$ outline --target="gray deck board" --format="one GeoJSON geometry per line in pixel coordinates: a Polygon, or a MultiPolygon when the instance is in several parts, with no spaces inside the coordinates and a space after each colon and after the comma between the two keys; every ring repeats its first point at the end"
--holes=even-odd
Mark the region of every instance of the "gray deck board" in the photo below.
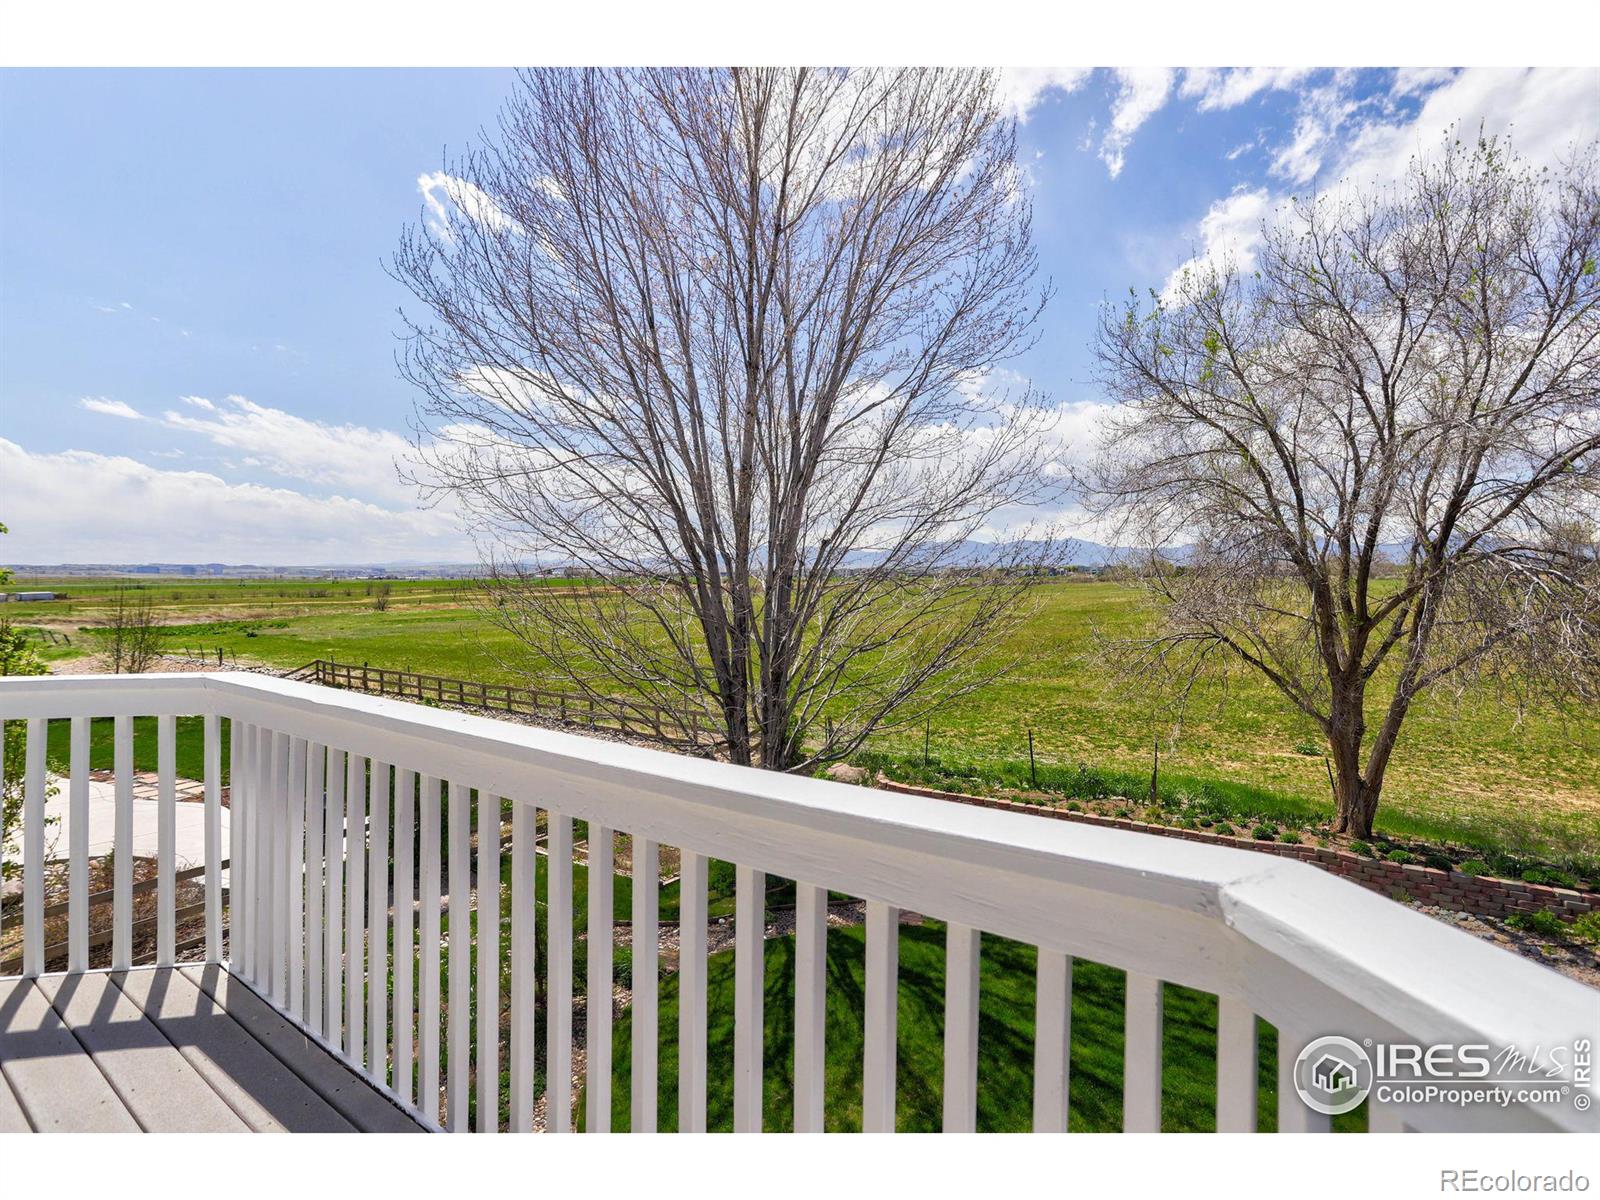
{"type": "Polygon", "coordinates": [[[118,988],[109,974],[90,973],[79,975],[41,977],[37,985],[88,1052],[142,1129],[206,1132],[246,1132],[248,1127],[186,1060],[155,1024],[118,988]]]}
{"type": "Polygon", "coordinates": [[[351,1132],[354,1127],[249,1033],[211,997],[178,970],[124,972],[113,977],[125,996],[162,1030],[183,1058],[252,1130],[260,1132],[351,1132]]]}
{"type": "Polygon", "coordinates": [[[0,1132],[47,1131],[420,1131],[420,1126],[361,1077],[220,967],[186,967],[0,979],[0,1132]]]}
{"type": "Polygon", "coordinates": [[[0,1069],[34,1130],[97,1132],[137,1131],[137,1124],[97,1066],[31,979],[0,981],[0,1069]]]}
{"type": "Polygon", "coordinates": [[[3,1074],[0,1072],[0,1133],[30,1132],[32,1128],[20,1104],[3,1074]]]}
{"type": "Polygon", "coordinates": [[[217,967],[185,966],[178,969],[229,1012],[246,1029],[358,1129],[365,1132],[423,1132],[419,1124],[335,1058],[247,986],[217,967]]]}

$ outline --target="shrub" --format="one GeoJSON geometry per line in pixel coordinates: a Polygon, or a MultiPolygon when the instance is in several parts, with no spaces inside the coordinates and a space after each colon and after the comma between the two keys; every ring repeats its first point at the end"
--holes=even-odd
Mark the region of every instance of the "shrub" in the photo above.
{"type": "Polygon", "coordinates": [[[1416,862],[1418,857],[1404,849],[1396,849],[1388,853],[1385,857],[1389,862],[1403,865],[1416,862]]]}
{"type": "Polygon", "coordinates": [[[1572,876],[1564,872],[1549,868],[1533,868],[1522,872],[1521,877],[1524,882],[1569,888],[1576,888],[1577,880],[1572,876]]]}
{"type": "Polygon", "coordinates": [[[1565,938],[1568,929],[1555,914],[1547,910],[1540,910],[1530,913],[1513,913],[1506,921],[1507,927],[1551,938],[1565,938]]]}
{"type": "Polygon", "coordinates": [[[1225,836],[1233,836],[1236,832],[1233,826],[1227,822],[1223,821],[1216,824],[1213,831],[1218,834],[1225,836]]]}
{"type": "Polygon", "coordinates": [[[1275,827],[1269,824],[1260,824],[1253,828],[1252,835],[1255,840],[1266,841],[1271,841],[1276,839],[1277,835],[1277,831],[1275,827]]]}
{"type": "Polygon", "coordinates": [[[1462,873],[1473,877],[1493,874],[1489,864],[1482,860],[1474,858],[1465,860],[1455,868],[1462,873]]]}
{"type": "Polygon", "coordinates": [[[1303,840],[1298,832],[1291,830],[1283,833],[1279,839],[1281,843],[1292,844],[1300,844],[1303,840]]]}
{"type": "Polygon", "coordinates": [[[1067,811],[1072,812],[1082,812],[1083,810],[1082,805],[1075,801],[1070,801],[1066,807],[1067,811]]]}
{"type": "Polygon", "coordinates": [[[1367,857],[1376,857],[1375,853],[1370,845],[1364,841],[1360,840],[1353,840],[1349,848],[1354,852],[1367,857]]]}
{"type": "Polygon", "coordinates": [[[1125,807],[1119,807],[1115,812],[1115,817],[1121,819],[1131,819],[1132,815],[1131,810],[1125,807]]]}
{"type": "Polygon", "coordinates": [[[1428,852],[1423,857],[1423,862],[1425,866],[1445,871],[1453,870],[1453,864],[1449,858],[1437,852],[1428,852]]]}
{"type": "Polygon", "coordinates": [[[1308,739],[1303,739],[1294,745],[1294,752],[1300,755],[1307,756],[1319,756],[1322,752],[1321,747],[1315,742],[1308,739]]]}
{"type": "Polygon", "coordinates": [[[1592,943],[1600,943],[1600,911],[1590,911],[1579,916],[1567,926],[1567,934],[1571,939],[1592,943]]]}

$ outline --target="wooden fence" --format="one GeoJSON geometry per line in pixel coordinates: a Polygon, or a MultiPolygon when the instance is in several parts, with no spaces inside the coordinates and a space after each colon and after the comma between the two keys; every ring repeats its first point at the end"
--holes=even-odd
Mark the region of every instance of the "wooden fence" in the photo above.
{"type": "Polygon", "coordinates": [[[290,673],[287,678],[388,697],[502,713],[599,731],[613,731],[681,746],[707,747],[718,742],[718,730],[703,717],[688,720],[666,707],[648,702],[518,687],[317,659],[290,673]]]}

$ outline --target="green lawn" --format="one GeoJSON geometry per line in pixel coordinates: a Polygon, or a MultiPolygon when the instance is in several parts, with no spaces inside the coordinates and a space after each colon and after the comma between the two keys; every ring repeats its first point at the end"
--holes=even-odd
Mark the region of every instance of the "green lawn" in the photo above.
{"type": "MultiPolygon", "coordinates": [[[[978,1129],[982,1131],[1025,1131],[1031,1127],[1035,950],[1028,946],[986,935],[983,940],[979,1042],[978,1129]]],[[[941,1127],[945,937],[941,923],[900,930],[897,1125],[901,1131],[936,1131],[941,1127]]],[[[1122,1120],[1123,972],[1084,961],[1074,967],[1069,1128],[1075,1131],[1117,1131],[1122,1120]]],[[[863,1061],[864,931],[860,927],[828,931],[825,1125],[831,1132],[860,1130],[863,1061]]],[[[1162,1127],[1169,1132],[1214,1130],[1216,1000],[1210,995],[1167,985],[1165,1005],[1162,1127]]],[[[792,1129],[794,940],[787,937],[768,941],[765,948],[764,1125],[770,1132],[792,1129]]],[[[712,955],[708,973],[708,1129],[732,1129],[733,952],[712,955]]],[[[659,1022],[659,1124],[664,1131],[677,1127],[678,977],[663,978],[659,1022]]],[[[625,1014],[615,1028],[612,1125],[617,1131],[629,1128],[631,1022],[625,1014]]],[[[1258,1124],[1263,1131],[1276,1127],[1276,1033],[1264,1023],[1260,1024],[1258,1124]]],[[[1364,1109],[1334,1120],[1337,1131],[1365,1128],[1364,1109]]]]}

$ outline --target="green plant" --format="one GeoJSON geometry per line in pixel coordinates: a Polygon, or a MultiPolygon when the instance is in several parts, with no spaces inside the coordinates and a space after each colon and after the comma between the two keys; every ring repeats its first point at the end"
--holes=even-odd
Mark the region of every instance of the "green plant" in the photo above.
{"type": "Polygon", "coordinates": [[[1592,944],[1600,943],[1600,910],[1583,913],[1567,925],[1567,936],[1572,939],[1592,944]]]}
{"type": "Polygon", "coordinates": [[[1372,848],[1367,842],[1360,840],[1353,840],[1350,845],[1350,849],[1356,853],[1366,857],[1376,857],[1372,848]]]}
{"type": "Polygon", "coordinates": [[[1285,832],[1280,836],[1279,841],[1288,844],[1300,844],[1302,841],[1301,835],[1295,831],[1291,830],[1285,832]]]}
{"type": "Polygon", "coordinates": [[[1403,849],[1396,849],[1387,853],[1385,857],[1388,862],[1404,865],[1417,862],[1417,856],[1403,849]]]}
{"type": "Polygon", "coordinates": [[[1303,739],[1295,744],[1293,748],[1295,753],[1304,756],[1319,756],[1322,752],[1322,748],[1316,743],[1308,739],[1303,739]]]}
{"type": "Polygon", "coordinates": [[[1511,928],[1549,938],[1564,938],[1567,934],[1567,928],[1555,913],[1548,910],[1539,910],[1529,913],[1514,913],[1506,919],[1506,925],[1511,928]]]}
{"type": "Polygon", "coordinates": [[[1215,824],[1214,832],[1223,836],[1233,836],[1236,832],[1234,827],[1226,821],[1215,824]]]}
{"type": "Polygon", "coordinates": [[[1122,819],[1131,819],[1132,815],[1131,810],[1126,807],[1119,807],[1115,812],[1115,817],[1122,819]]]}
{"type": "Polygon", "coordinates": [[[1264,841],[1271,841],[1276,839],[1278,831],[1275,826],[1268,824],[1259,824],[1252,831],[1252,836],[1255,840],[1264,841]]]}
{"type": "Polygon", "coordinates": [[[1493,874],[1489,865],[1481,859],[1474,858],[1463,861],[1455,868],[1462,873],[1474,877],[1493,874]]]}
{"type": "Polygon", "coordinates": [[[1450,859],[1444,855],[1437,852],[1428,852],[1423,855],[1422,861],[1425,866],[1445,871],[1453,870],[1453,865],[1450,859]]]}
{"type": "Polygon", "coordinates": [[[1083,810],[1082,805],[1076,801],[1070,801],[1066,806],[1066,810],[1070,812],[1082,812],[1083,810]]]}

